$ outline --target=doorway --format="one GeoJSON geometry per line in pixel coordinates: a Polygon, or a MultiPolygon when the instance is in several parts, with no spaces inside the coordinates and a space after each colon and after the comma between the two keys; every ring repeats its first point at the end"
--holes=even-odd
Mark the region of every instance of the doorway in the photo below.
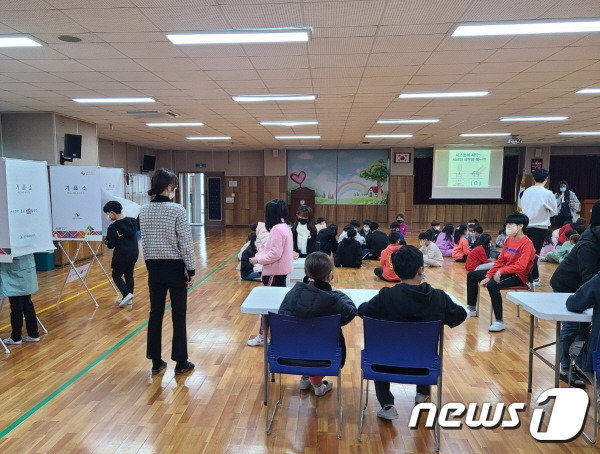
{"type": "Polygon", "coordinates": [[[208,172],[204,173],[180,173],[179,177],[182,203],[188,214],[188,219],[191,225],[210,226],[224,226],[225,222],[224,217],[224,172],[208,172]]]}

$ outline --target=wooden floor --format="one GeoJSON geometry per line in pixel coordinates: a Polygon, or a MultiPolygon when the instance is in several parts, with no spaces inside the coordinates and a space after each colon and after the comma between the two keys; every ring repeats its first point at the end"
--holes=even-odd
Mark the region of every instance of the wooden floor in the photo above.
{"type": "MultiPolygon", "coordinates": [[[[197,281],[188,297],[188,332],[190,360],[197,364],[194,373],[174,377],[172,360],[166,372],[152,377],[145,352],[148,309],[147,274],[141,258],[135,273],[136,285],[134,305],[120,310],[115,304],[116,294],[97,268],[92,273],[88,281],[100,305],[97,309],[86,293],[78,295],[79,283],[68,283],[61,301],[57,300],[67,269],[38,273],[41,290],[33,296],[39,317],[49,330],[39,343],[11,346],[11,354],[0,354],[0,453],[356,453],[430,452],[434,450],[433,434],[423,427],[412,431],[407,425],[414,398],[414,386],[392,385],[401,419],[391,422],[376,419],[377,402],[372,391],[362,443],[358,443],[356,433],[360,378],[359,360],[362,343],[362,321],[358,318],[344,329],[349,353],[343,373],[344,439],[336,439],[335,392],[321,398],[297,389],[297,377],[285,376],[284,403],[277,416],[271,436],[264,435],[265,411],[262,396],[262,348],[246,347],[246,340],[257,333],[258,317],[240,313],[239,306],[252,287],[261,284],[239,281],[236,255],[248,232],[241,228],[194,228],[197,254],[197,281]]],[[[537,443],[529,433],[530,419],[540,393],[553,386],[553,372],[539,361],[535,361],[533,394],[526,392],[527,370],[528,314],[517,318],[513,304],[505,302],[506,332],[487,333],[490,303],[484,291],[481,317],[469,319],[461,326],[446,330],[443,402],[505,403],[524,402],[527,409],[520,413],[522,424],[517,429],[442,430],[441,453],[520,453],[597,452],[579,437],[568,443],[537,443]]],[[[465,301],[465,267],[448,259],[442,268],[427,268],[427,281],[465,301]]],[[[334,284],[339,287],[380,288],[383,284],[373,276],[374,261],[361,270],[336,269],[334,284]]],[[[542,321],[536,333],[541,342],[554,339],[554,324],[542,321]]],[[[170,358],[170,311],[166,312],[163,342],[164,359],[170,358]]],[[[541,263],[541,291],[549,292],[548,280],[556,265],[541,263]]],[[[10,335],[8,303],[0,313],[2,338],[10,335]]],[[[408,237],[409,244],[416,244],[416,230],[408,237]]],[[[110,263],[110,252],[101,259],[106,266],[110,263]]],[[[555,350],[548,349],[549,359],[555,350]]]]}

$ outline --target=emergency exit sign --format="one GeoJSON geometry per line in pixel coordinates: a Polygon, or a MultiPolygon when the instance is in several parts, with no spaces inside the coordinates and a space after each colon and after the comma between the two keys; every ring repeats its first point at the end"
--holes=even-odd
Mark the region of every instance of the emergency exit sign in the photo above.
{"type": "Polygon", "coordinates": [[[206,163],[196,163],[195,166],[197,168],[206,168],[206,163]]]}

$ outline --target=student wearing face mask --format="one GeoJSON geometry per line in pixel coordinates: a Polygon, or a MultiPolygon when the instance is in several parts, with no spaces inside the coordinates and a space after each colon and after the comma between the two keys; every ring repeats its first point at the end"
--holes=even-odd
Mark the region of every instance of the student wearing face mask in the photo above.
{"type": "Polygon", "coordinates": [[[317,230],[313,221],[311,208],[306,205],[300,205],[296,214],[296,220],[292,226],[293,246],[294,252],[298,253],[300,258],[303,258],[316,250],[316,246],[317,230]]]}
{"type": "Polygon", "coordinates": [[[363,228],[359,230],[358,229],[358,234],[362,236],[365,240],[367,236],[371,234],[371,230],[370,226],[372,221],[366,218],[363,222],[363,228]]]}
{"type": "Polygon", "coordinates": [[[534,263],[536,255],[532,241],[522,231],[528,226],[529,220],[523,212],[514,212],[506,218],[506,238],[503,249],[494,265],[488,270],[482,270],[470,271],[467,275],[467,303],[472,316],[477,316],[476,305],[479,286],[487,288],[489,293],[496,321],[487,329],[491,332],[497,332],[505,329],[503,318],[502,296],[500,290],[507,287],[522,285],[528,281],[528,274],[534,263]]]}
{"type": "Polygon", "coordinates": [[[148,194],[155,197],[150,202],[142,206],[139,215],[143,251],[148,272],[148,281],[150,301],[150,309],[147,339],[147,358],[152,360],[152,374],[157,374],[166,368],[167,364],[161,358],[162,340],[162,324],[165,308],[167,290],[170,295],[173,334],[171,359],[176,361],[175,374],[185,373],[194,369],[194,364],[188,361],[186,330],[187,290],[192,287],[195,270],[195,260],[193,240],[186,210],[183,206],[172,202],[178,185],[178,178],[172,171],[165,169],[157,169],[151,180],[151,187],[148,194]]]}
{"type": "Polygon", "coordinates": [[[557,204],[557,209],[558,213],[555,221],[555,225],[560,228],[567,223],[576,222],[579,216],[578,214],[580,210],[580,202],[575,193],[570,190],[567,182],[563,180],[559,182],[559,189],[555,196],[557,204]]]}
{"type": "Polygon", "coordinates": [[[432,220],[431,223],[431,227],[425,232],[429,233],[430,239],[430,241],[435,242],[440,231],[441,227],[440,228],[441,225],[440,221],[436,220],[432,220]]]}

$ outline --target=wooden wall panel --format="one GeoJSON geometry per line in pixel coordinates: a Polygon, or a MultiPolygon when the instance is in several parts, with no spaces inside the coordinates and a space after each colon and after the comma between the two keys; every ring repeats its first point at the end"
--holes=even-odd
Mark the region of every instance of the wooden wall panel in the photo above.
{"type": "Polygon", "coordinates": [[[225,221],[226,225],[249,225],[256,222],[264,220],[264,208],[266,203],[273,198],[286,198],[286,177],[235,176],[225,176],[225,191],[227,197],[231,197],[231,193],[235,193],[234,203],[225,203],[225,221]],[[229,181],[237,181],[237,187],[229,187],[229,181]]]}
{"type": "Polygon", "coordinates": [[[503,223],[507,215],[516,209],[515,204],[499,204],[497,205],[414,205],[413,216],[413,223],[425,224],[429,224],[431,220],[436,219],[443,223],[452,223],[456,225],[467,222],[470,219],[476,218],[485,226],[486,223],[491,224],[503,223]]]}

